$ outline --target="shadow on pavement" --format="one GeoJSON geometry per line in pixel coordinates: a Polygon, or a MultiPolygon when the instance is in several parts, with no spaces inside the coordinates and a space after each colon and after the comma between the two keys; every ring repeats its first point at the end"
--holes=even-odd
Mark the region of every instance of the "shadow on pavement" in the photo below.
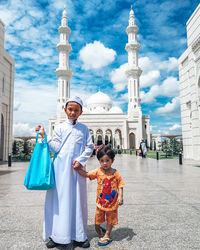
{"type": "MultiPolygon", "coordinates": [[[[123,228],[118,228],[116,229],[114,228],[111,233],[112,239],[115,241],[120,241],[126,238],[127,238],[128,241],[131,241],[132,239],[136,234],[137,233],[134,233],[133,229],[125,227],[121,227],[123,228]]],[[[95,225],[88,225],[88,237],[89,241],[94,238],[98,238],[98,236],[95,230],[95,225]]]]}
{"type": "Polygon", "coordinates": [[[15,172],[15,171],[4,170],[0,170],[0,176],[3,175],[9,174],[15,172]]]}
{"type": "Polygon", "coordinates": [[[134,233],[133,229],[129,228],[127,228],[123,227],[123,228],[114,229],[111,234],[112,234],[112,239],[115,241],[120,241],[126,238],[127,238],[128,241],[131,241],[132,239],[136,234],[137,233],[134,233]]]}

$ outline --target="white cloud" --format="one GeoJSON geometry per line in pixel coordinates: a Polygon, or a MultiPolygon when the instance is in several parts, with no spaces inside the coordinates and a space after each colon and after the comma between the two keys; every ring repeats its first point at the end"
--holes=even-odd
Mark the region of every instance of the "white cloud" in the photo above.
{"type": "Polygon", "coordinates": [[[6,9],[9,7],[1,6],[0,7],[0,15],[1,19],[4,23],[7,26],[15,22],[15,20],[21,16],[22,14],[16,10],[6,9]]]}
{"type": "Polygon", "coordinates": [[[177,124],[175,124],[170,128],[168,129],[171,131],[173,131],[180,130],[181,126],[182,125],[175,123],[177,124]]]}
{"type": "Polygon", "coordinates": [[[56,103],[57,95],[57,86],[51,85],[46,85],[42,83],[24,81],[20,80],[15,82],[15,102],[18,108],[14,113],[14,123],[28,123],[32,127],[40,123],[42,123],[48,130],[48,119],[56,115],[56,109],[57,101],[56,103]]]}
{"type": "Polygon", "coordinates": [[[153,70],[152,62],[149,57],[145,56],[147,57],[143,57],[139,58],[138,63],[140,67],[143,71],[143,72],[147,72],[153,70]]]}
{"type": "Polygon", "coordinates": [[[160,58],[152,56],[151,58],[146,56],[147,57],[143,57],[139,58],[139,65],[143,72],[140,78],[140,87],[143,88],[157,84],[159,84],[158,83],[160,76],[160,70],[164,70],[167,72],[173,71],[174,70],[178,70],[178,59],[174,57],[169,57],[168,60],[162,61],[160,58]]]}
{"type": "Polygon", "coordinates": [[[158,80],[160,76],[160,72],[157,70],[152,70],[145,74],[142,74],[140,78],[140,87],[143,88],[154,85],[156,83],[157,83],[158,80]]]}
{"type": "Polygon", "coordinates": [[[43,12],[38,9],[32,9],[27,12],[33,17],[38,18],[43,18],[44,16],[43,12]]]}
{"type": "Polygon", "coordinates": [[[121,99],[126,101],[127,103],[128,101],[128,93],[124,93],[126,94],[122,94],[120,97],[121,99]]]}
{"type": "Polygon", "coordinates": [[[32,59],[36,64],[43,65],[47,65],[51,63],[52,61],[56,61],[57,60],[57,56],[52,56],[53,52],[51,49],[39,48],[38,48],[36,53],[34,50],[30,51],[22,51],[18,54],[23,58],[25,58],[32,59]]]}
{"type": "Polygon", "coordinates": [[[147,57],[143,57],[139,58],[139,65],[143,72],[140,78],[140,87],[143,88],[154,85],[155,84],[158,82],[160,75],[160,74],[159,70],[155,70],[156,67],[154,62],[148,57],[146,56],[147,57]]]}
{"type": "Polygon", "coordinates": [[[170,77],[166,79],[165,79],[162,85],[156,85],[152,86],[150,90],[146,93],[143,91],[141,91],[141,98],[143,103],[150,103],[156,100],[154,99],[158,96],[174,97],[179,95],[179,84],[178,80],[174,77],[170,77]]]}
{"type": "Polygon", "coordinates": [[[35,134],[35,128],[31,127],[30,126],[28,123],[15,123],[17,124],[13,124],[13,135],[16,136],[34,136],[35,134]]]}
{"type": "Polygon", "coordinates": [[[164,96],[171,97],[173,97],[179,95],[179,84],[178,80],[174,77],[168,77],[163,83],[161,86],[161,92],[160,94],[164,96]]]}
{"type": "Polygon", "coordinates": [[[175,115],[179,113],[180,111],[180,102],[179,97],[176,97],[172,99],[172,102],[168,102],[164,107],[161,107],[156,110],[156,113],[162,115],[175,115]]]}
{"type": "Polygon", "coordinates": [[[17,101],[15,102],[14,103],[14,111],[20,110],[19,109],[21,105],[21,103],[17,101]]]}
{"type": "Polygon", "coordinates": [[[126,76],[125,73],[126,70],[128,66],[128,64],[127,63],[122,65],[118,68],[113,70],[110,74],[111,82],[113,83],[114,87],[117,91],[120,91],[124,89],[127,85],[127,81],[128,81],[126,76]]]}
{"type": "MultiPolygon", "coordinates": [[[[174,77],[169,77],[164,81],[162,85],[158,85],[159,80],[160,76],[160,71],[158,70],[152,70],[156,68],[155,67],[149,57],[142,57],[139,61],[140,66],[143,71],[143,72],[140,78],[140,87],[143,88],[150,86],[152,86],[149,92],[148,93],[142,92],[141,93],[144,102],[148,103],[154,101],[156,96],[162,96],[173,97],[179,94],[179,84],[176,78],[174,77]]],[[[125,74],[125,72],[128,66],[128,64],[127,63],[122,65],[118,68],[114,70],[110,73],[111,79],[112,84],[113,82],[114,88],[118,91],[120,91],[124,89],[127,85],[127,78],[125,74]]],[[[172,57],[169,61],[165,61],[165,67],[169,68],[173,68],[175,64],[176,59],[172,57]],[[169,67],[170,63],[171,60],[171,67],[170,65],[169,67]]]]}
{"type": "Polygon", "coordinates": [[[97,69],[106,66],[114,61],[116,54],[116,52],[112,49],[106,48],[102,43],[98,41],[94,41],[94,43],[90,43],[88,44],[80,50],[80,56],[79,54],[80,59],[83,63],[83,64],[82,68],[86,70],[93,69],[97,69]]]}
{"type": "Polygon", "coordinates": [[[9,43],[10,43],[10,47],[16,46],[20,46],[20,39],[17,37],[11,34],[7,33],[5,33],[5,37],[6,45],[9,43]]]}
{"type": "Polygon", "coordinates": [[[140,96],[142,104],[143,103],[151,103],[155,101],[155,99],[153,95],[150,91],[146,93],[144,91],[140,91],[140,96]]]}
{"type": "Polygon", "coordinates": [[[38,54],[33,51],[22,51],[18,54],[23,58],[27,58],[32,59],[36,61],[38,61],[40,58],[38,54]]]}
{"type": "Polygon", "coordinates": [[[169,57],[167,61],[163,61],[162,63],[162,60],[159,64],[159,69],[167,70],[168,72],[174,70],[178,70],[178,59],[174,57],[169,57]]]}
{"type": "Polygon", "coordinates": [[[20,34],[21,34],[21,38],[23,38],[23,40],[27,41],[36,42],[41,41],[43,36],[42,35],[43,31],[42,33],[40,28],[39,30],[38,27],[30,27],[30,29],[22,31],[20,34]],[[31,33],[31,37],[30,35],[31,33]]]}
{"type": "Polygon", "coordinates": [[[32,25],[31,19],[27,16],[25,16],[23,17],[14,24],[14,29],[17,30],[24,30],[28,28],[32,25]]]}

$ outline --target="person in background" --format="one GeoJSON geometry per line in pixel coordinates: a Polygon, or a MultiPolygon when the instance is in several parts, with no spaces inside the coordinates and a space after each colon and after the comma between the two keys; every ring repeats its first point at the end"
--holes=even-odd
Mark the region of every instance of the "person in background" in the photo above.
{"type": "Polygon", "coordinates": [[[146,158],[147,149],[146,144],[144,140],[145,139],[142,139],[140,145],[141,155],[142,153],[142,158],[146,158]]]}

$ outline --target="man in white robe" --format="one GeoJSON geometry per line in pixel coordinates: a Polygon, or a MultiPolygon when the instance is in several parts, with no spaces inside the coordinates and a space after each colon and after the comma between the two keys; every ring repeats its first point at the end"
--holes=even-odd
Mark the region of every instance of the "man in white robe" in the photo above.
{"type": "Polygon", "coordinates": [[[68,244],[73,240],[77,246],[85,248],[90,246],[86,236],[87,218],[87,200],[86,179],[80,175],[74,170],[72,165],[80,165],[85,168],[85,164],[90,157],[93,151],[93,143],[87,126],[78,122],[77,119],[79,117],[82,112],[82,102],[80,98],[74,97],[67,100],[65,111],[68,117],[65,123],[60,124],[55,128],[52,139],[48,140],[49,149],[57,155],[54,158],[55,181],[56,185],[55,188],[48,190],[46,194],[43,238],[45,239],[50,238],[50,241],[46,244],[48,248],[52,248],[59,244],[68,244]],[[81,108],[80,114],[77,110],[77,103],[81,108]],[[71,108],[71,112],[66,110],[71,108]]]}

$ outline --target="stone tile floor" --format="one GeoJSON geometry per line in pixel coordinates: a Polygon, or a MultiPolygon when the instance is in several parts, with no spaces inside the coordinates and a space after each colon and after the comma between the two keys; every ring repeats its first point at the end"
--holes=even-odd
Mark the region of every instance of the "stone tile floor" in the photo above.
{"type": "MultiPolygon", "coordinates": [[[[113,167],[117,168],[121,174],[125,182],[126,186],[124,189],[124,205],[119,208],[119,225],[113,229],[112,234],[113,242],[103,249],[136,250],[178,250],[200,249],[200,167],[193,162],[185,161],[183,165],[179,165],[177,160],[166,160],[142,159],[133,155],[117,155],[113,167]]],[[[17,163],[13,163],[10,169],[6,164],[0,166],[0,250],[21,250],[36,249],[40,250],[47,249],[42,239],[43,208],[45,195],[45,191],[27,191],[23,185],[23,182],[28,163],[17,163]]],[[[91,245],[90,249],[102,249],[97,245],[98,239],[94,229],[95,198],[96,186],[96,181],[88,181],[88,207],[89,211],[88,226],[88,235],[91,245]]],[[[87,167],[88,170],[98,167],[98,160],[94,157],[89,160],[87,167]]]]}

